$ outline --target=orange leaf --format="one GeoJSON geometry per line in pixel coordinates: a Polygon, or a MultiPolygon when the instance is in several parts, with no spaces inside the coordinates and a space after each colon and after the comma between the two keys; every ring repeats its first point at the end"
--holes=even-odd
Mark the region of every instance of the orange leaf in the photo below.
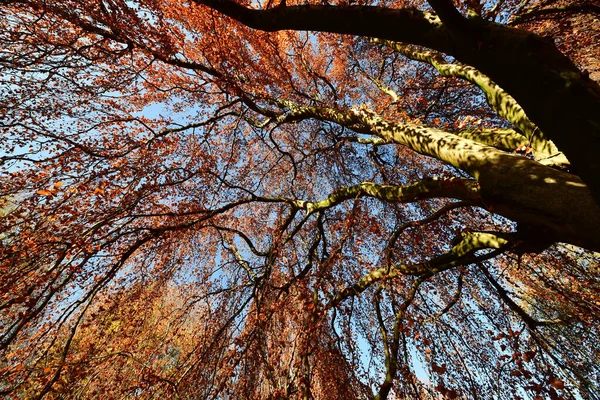
{"type": "Polygon", "coordinates": [[[58,181],[60,182],[57,182],[53,185],[55,189],[57,189],[63,186],[63,182],[62,181],[58,181]]]}
{"type": "Polygon", "coordinates": [[[564,389],[565,386],[563,381],[557,378],[551,378],[549,382],[551,386],[555,388],[556,389],[564,389]]]}
{"type": "Polygon", "coordinates": [[[39,190],[38,189],[37,194],[44,196],[52,196],[52,192],[51,192],[47,190],[39,190]]]}

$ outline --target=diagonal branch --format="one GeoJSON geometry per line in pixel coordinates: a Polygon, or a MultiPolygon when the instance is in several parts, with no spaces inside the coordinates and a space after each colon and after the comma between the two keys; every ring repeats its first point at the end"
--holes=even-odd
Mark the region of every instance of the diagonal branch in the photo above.
{"type": "Polygon", "coordinates": [[[533,149],[538,160],[543,163],[555,165],[558,163],[563,164],[568,164],[568,160],[557,148],[552,141],[548,140],[538,127],[528,118],[524,110],[510,94],[505,91],[487,76],[471,66],[458,63],[447,63],[440,53],[429,50],[420,50],[402,43],[371,37],[370,42],[384,45],[389,47],[410,59],[430,64],[444,77],[456,77],[472,83],[478,87],[484,94],[489,104],[499,116],[511,122],[529,140],[529,144],[533,149]]]}
{"type": "MultiPolygon", "coordinates": [[[[592,249],[600,247],[600,232],[597,228],[600,220],[600,211],[588,188],[578,176],[545,166],[533,160],[473,141],[455,134],[421,124],[414,124],[389,120],[363,106],[342,110],[329,107],[301,106],[286,100],[277,100],[272,103],[287,111],[274,118],[278,123],[291,122],[311,119],[333,122],[359,133],[365,133],[382,139],[387,142],[405,146],[421,154],[432,157],[458,168],[472,176],[480,186],[480,194],[488,209],[509,219],[543,229],[555,241],[562,241],[592,249]],[[556,188],[561,190],[561,196],[556,196],[556,188]]],[[[306,209],[304,204],[296,202],[297,207],[306,209]]],[[[457,199],[465,199],[463,195],[457,199]]]]}
{"type": "Polygon", "coordinates": [[[463,31],[467,28],[464,17],[456,8],[453,4],[452,0],[426,0],[441,20],[453,33],[463,35],[467,32],[463,31]]]}
{"type": "Polygon", "coordinates": [[[344,289],[333,296],[326,307],[333,307],[350,297],[361,294],[374,283],[394,278],[401,275],[409,275],[423,277],[428,277],[440,272],[445,271],[463,265],[467,265],[493,258],[502,253],[513,242],[511,233],[479,232],[463,232],[458,238],[458,243],[454,245],[450,251],[431,260],[414,264],[398,264],[377,269],[367,274],[355,284],[344,289]],[[496,249],[487,253],[475,256],[475,252],[487,249],[496,249]]]}
{"type": "Polygon", "coordinates": [[[446,179],[432,178],[427,178],[406,186],[396,186],[392,185],[378,184],[371,182],[366,182],[353,186],[349,186],[338,189],[326,198],[319,201],[311,202],[300,200],[294,201],[294,205],[298,208],[306,210],[307,215],[330,208],[347,200],[353,199],[364,196],[376,198],[383,201],[392,202],[412,202],[424,199],[446,197],[462,200],[471,201],[475,204],[480,200],[478,183],[472,180],[460,178],[450,178],[446,179]]]}
{"type": "MultiPolygon", "coordinates": [[[[557,145],[568,156],[574,170],[590,188],[596,203],[600,202],[600,185],[596,177],[600,174],[600,164],[595,150],[600,142],[600,86],[588,78],[552,43],[530,32],[493,23],[479,18],[469,19],[462,18],[462,23],[468,26],[468,40],[458,35],[452,35],[452,26],[447,26],[434,15],[412,8],[393,9],[374,6],[348,6],[306,5],[277,7],[265,10],[251,9],[230,0],[191,0],[197,4],[207,6],[252,28],[265,31],[298,30],[326,32],[367,37],[374,37],[423,46],[452,55],[462,63],[473,66],[496,82],[515,98],[529,116],[557,145]]],[[[434,5],[441,14],[443,4],[449,5],[449,0],[440,0],[441,5],[434,5]]]]}

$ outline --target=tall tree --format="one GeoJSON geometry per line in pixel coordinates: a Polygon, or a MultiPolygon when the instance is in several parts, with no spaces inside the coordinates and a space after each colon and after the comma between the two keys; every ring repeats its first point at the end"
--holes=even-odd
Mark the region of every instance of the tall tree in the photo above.
{"type": "Polygon", "coordinates": [[[116,0],[84,1],[0,0],[0,216],[0,394],[15,398],[315,398],[600,398],[595,385],[599,378],[600,254],[600,168],[596,152],[600,148],[599,7],[588,2],[528,0],[469,1],[429,0],[302,2],[238,2],[231,0],[116,0]]]}

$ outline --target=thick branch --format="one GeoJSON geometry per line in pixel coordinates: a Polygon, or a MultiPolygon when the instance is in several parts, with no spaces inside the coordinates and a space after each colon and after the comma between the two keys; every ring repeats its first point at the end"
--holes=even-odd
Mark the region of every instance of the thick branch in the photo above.
{"type": "Polygon", "coordinates": [[[526,137],[518,133],[512,129],[491,129],[486,128],[482,129],[469,129],[456,133],[458,136],[475,141],[475,142],[483,144],[507,151],[513,151],[524,146],[529,146],[529,142],[526,137]]]}
{"type": "Polygon", "coordinates": [[[489,259],[501,253],[506,246],[510,244],[511,238],[510,234],[483,232],[469,232],[461,234],[456,245],[448,252],[429,261],[415,264],[398,264],[377,269],[364,276],[355,284],[346,288],[334,296],[328,303],[328,307],[333,307],[349,297],[358,295],[363,292],[374,283],[403,275],[426,277],[458,266],[471,264],[477,262],[481,259],[489,259]],[[498,250],[477,256],[472,256],[477,250],[494,249],[498,250]]]}
{"type": "Polygon", "coordinates": [[[278,117],[277,122],[291,122],[310,118],[334,122],[358,132],[371,134],[392,143],[406,146],[419,153],[439,159],[468,173],[478,181],[482,198],[489,209],[510,219],[532,226],[553,240],[575,244],[594,250],[600,248],[600,210],[585,184],[575,175],[556,170],[524,157],[502,151],[450,133],[423,125],[389,121],[364,107],[341,111],[324,107],[302,107],[288,101],[280,101],[280,106],[288,107],[289,113],[278,117]]]}
{"type": "Polygon", "coordinates": [[[523,109],[512,96],[495,83],[487,76],[471,66],[454,63],[447,63],[441,55],[434,51],[416,49],[404,44],[387,40],[372,38],[371,42],[386,45],[410,59],[430,64],[444,77],[456,77],[472,83],[478,87],[484,94],[489,104],[499,116],[511,122],[529,140],[529,144],[533,149],[537,160],[545,164],[555,165],[558,163],[562,165],[568,164],[568,160],[556,147],[553,142],[548,140],[537,126],[528,118],[523,109]]]}
{"type": "Polygon", "coordinates": [[[389,202],[411,202],[424,199],[445,197],[476,202],[479,200],[479,186],[476,182],[472,180],[456,178],[444,179],[428,178],[410,185],[404,186],[398,186],[378,184],[370,182],[364,182],[358,185],[346,187],[337,190],[326,198],[322,200],[314,202],[309,202],[302,200],[298,200],[294,202],[297,207],[305,210],[309,214],[327,209],[339,204],[347,200],[365,196],[372,197],[389,202]]]}
{"type": "MultiPolygon", "coordinates": [[[[191,0],[195,3],[207,6],[252,28],[264,31],[295,30],[301,30],[327,32],[372,37],[380,37],[412,43],[421,42],[426,42],[425,46],[436,48],[448,33],[437,16],[412,8],[392,9],[373,6],[348,6],[306,5],[279,7],[261,10],[247,8],[230,0],[191,0]],[[397,39],[398,35],[408,39],[403,40],[397,39]]],[[[448,51],[451,43],[448,37],[443,47],[448,51]]]]}
{"type": "Polygon", "coordinates": [[[465,64],[473,66],[492,79],[514,97],[529,117],[568,157],[573,168],[590,187],[596,201],[600,201],[600,159],[596,156],[600,145],[600,86],[581,73],[573,63],[550,42],[532,33],[518,29],[500,25],[481,19],[463,19],[473,40],[463,40],[453,35],[436,16],[411,8],[393,9],[369,6],[327,6],[307,5],[275,8],[264,10],[249,9],[230,0],[192,0],[198,4],[202,4],[212,8],[253,28],[266,31],[291,30],[318,31],[378,38],[420,45],[450,54],[465,64]]]}
{"type": "Polygon", "coordinates": [[[462,34],[466,34],[463,30],[466,26],[465,19],[462,15],[454,6],[452,0],[427,0],[427,1],[445,25],[451,29],[453,33],[462,34]]]}

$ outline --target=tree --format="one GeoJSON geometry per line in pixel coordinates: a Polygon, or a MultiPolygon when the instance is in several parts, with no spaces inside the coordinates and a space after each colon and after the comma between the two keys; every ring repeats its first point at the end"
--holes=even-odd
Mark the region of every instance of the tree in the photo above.
{"type": "Polygon", "coordinates": [[[0,394],[16,398],[138,397],[143,398],[516,398],[600,398],[594,384],[600,376],[598,339],[600,220],[597,149],[600,144],[600,96],[596,63],[598,6],[576,1],[418,1],[260,4],[227,0],[62,1],[7,0],[0,2],[0,125],[0,197],[3,207],[0,256],[0,394]]]}

